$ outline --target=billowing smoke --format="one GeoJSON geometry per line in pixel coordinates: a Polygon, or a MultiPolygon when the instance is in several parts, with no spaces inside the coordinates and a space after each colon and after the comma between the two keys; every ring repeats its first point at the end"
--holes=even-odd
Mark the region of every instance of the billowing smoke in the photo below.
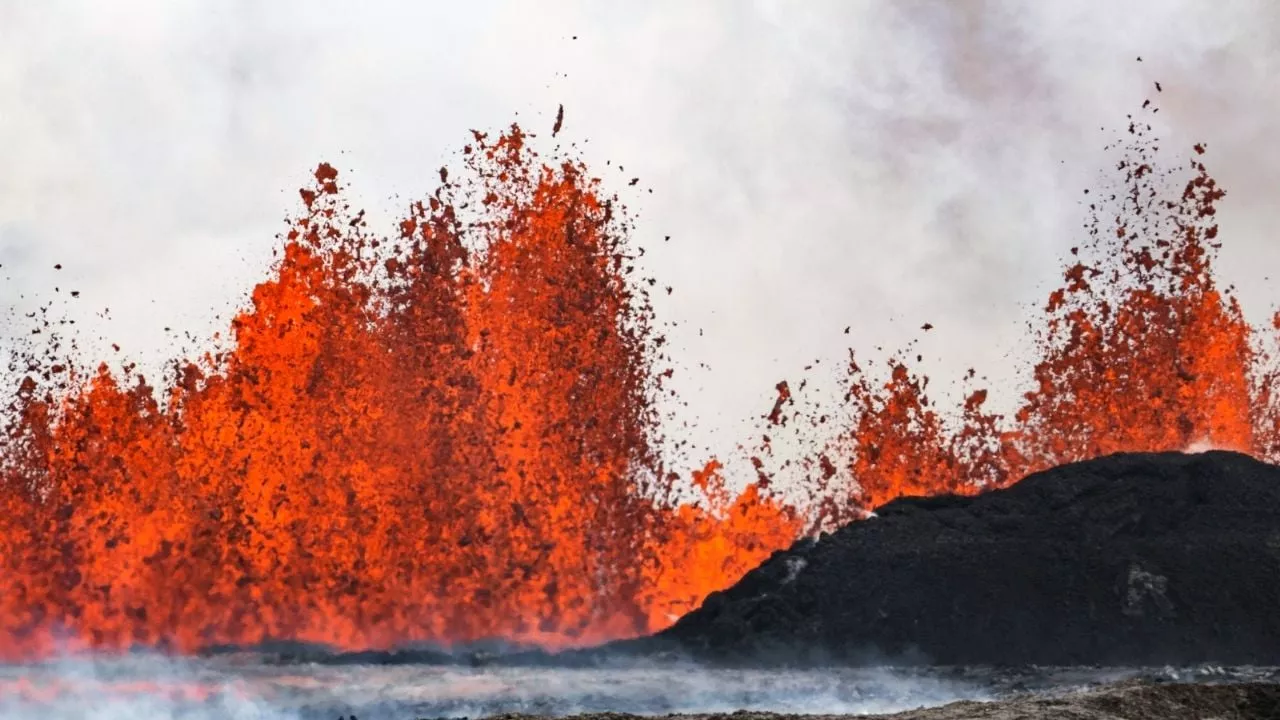
{"type": "MultiPolygon", "coordinates": [[[[89,342],[118,343],[145,367],[163,362],[184,330],[197,346],[226,325],[230,301],[261,277],[295,188],[320,158],[342,167],[375,219],[391,216],[429,187],[469,127],[495,128],[514,118],[549,131],[560,102],[567,108],[562,140],[583,143],[588,162],[633,202],[651,271],[675,289],[658,297],[683,369],[674,379],[700,423],[673,430],[721,451],[744,438],[743,422],[767,410],[771,385],[817,357],[837,363],[846,345],[899,347],[927,320],[937,327],[920,346],[932,375],[945,380],[974,365],[994,377],[1009,377],[1021,361],[1022,318],[1056,278],[1059,257],[1078,237],[1080,191],[1106,170],[1100,148],[1128,111],[1149,97],[1159,102],[1171,147],[1207,141],[1215,173],[1230,193],[1221,218],[1227,245],[1220,268],[1257,320],[1269,312],[1264,278],[1280,261],[1271,191],[1280,181],[1280,150],[1266,132],[1280,105],[1273,79],[1280,56],[1280,10],[1264,0],[1229,2],[934,3],[908,2],[510,3],[427,6],[407,2],[183,4],[136,0],[107,6],[86,2],[0,5],[0,153],[0,252],[5,302],[27,310],[55,287],[82,292],[72,304],[89,342]]],[[[1016,392],[1010,384],[992,383],[996,398],[1016,392]]]]}

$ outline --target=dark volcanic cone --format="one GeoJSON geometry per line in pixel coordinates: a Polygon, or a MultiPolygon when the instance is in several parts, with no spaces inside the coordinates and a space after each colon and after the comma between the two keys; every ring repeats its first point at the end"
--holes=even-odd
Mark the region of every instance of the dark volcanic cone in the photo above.
{"type": "Polygon", "coordinates": [[[903,498],[882,506],[873,518],[848,525],[816,542],[803,542],[772,557],[730,589],[710,595],[700,607],[650,642],[673,645],[703,659],[717,661],[875,661],[908,659],[946,664],[1186,664],[1204,662],[1275,664],[1280,655],[1280,468],[1232,452],[1122,454],[1035,473],[1010,488],[974,497],[903,498]]]}

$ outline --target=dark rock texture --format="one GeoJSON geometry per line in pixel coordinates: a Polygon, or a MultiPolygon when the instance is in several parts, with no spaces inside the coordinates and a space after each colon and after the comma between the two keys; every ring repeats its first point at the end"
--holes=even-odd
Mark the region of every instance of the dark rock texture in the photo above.
{"type": "Polygon", "coordinates": [[[889,659],[944,664],[1089,664],[1130,665],[1215,663],[1280,664],[1280,468],[1231,452],[1201,454],[1124,454],[1061,467],[1028,477],[1010,488],[974,497],[905,498],[887,504],[872,518],[778,553],[731,588],[713,595],[668,631],[628,649],[678,649],[700,659],[723,662],[869,662],[889,659]]]}
{"type": "MultiPolygon", "coordinates": [[[[1280,685],[1259,683],[1228,685],[1162,685],[1132,684],[1047,696],[1030,695],[994,702],[963,701],[936,708],[924,709],[889,715],[843,715],[803,716],[743,711],[732,714],[699,714],[666,716],[672,720],[813,720],[966,720],[1206,720],[1269,720],[1280,716],[1280,685]]],[[[565,720],[642,720],[643,716],[609,713],[571,716],[565,720]]],[[[500,716],[502,720],[541,720],[549,716],[515,714],[500,716]]]]}

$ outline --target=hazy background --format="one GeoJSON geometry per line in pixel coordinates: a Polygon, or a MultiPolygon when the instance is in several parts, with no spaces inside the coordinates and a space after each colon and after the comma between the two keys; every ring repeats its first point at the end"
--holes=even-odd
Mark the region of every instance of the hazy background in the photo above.
{"type": "MultiPolygon", "coordinates": [[[[975,365],[1009,396],[1026,321],[1059,277],[1059,258],[1080,235],[1082,189],[1100,180],[1111,161],[1100,150],[1147,97],[1158,102],[1168,148],[1207,142],[1211,169],[1225,185],[1223,277],[1237,284],[1251,318],[1268,318],[1275,298],[1266,277],[1280,267],[1279,207],[1280,3],[1239,1],[1055,2],[742,2],[248,2],[0,0],[0,305],[30,308],[58,288],[82,293],[73,303],[87,342],[102,336],[152,367],[173,353],[178,330],[202,338],[220,329],[267,270],[283,216],[298,207],[296,190],[321,159],[335,163],[374,218],[388,219],[434,187],[436,168],[450,161],[473,129],[499,129],[514,120],[548,135],[558,104],[566,106],[565,139],[583,144],[587,160],[640,216],[636,240],[649,249],[650,270],[676,292],[658,297],[661,319],[682,323],[672,337],[682,370],[676,377],[697,422],[694,438],[719,448],[747,438],[746,422],[769,411],[774,383],[816,358],[838,364],[847,345],[900,347],[927,321],[938,327],[921,342],[928,367],[946,378],[975,365]]],[[[9,343],[19,327],[0,324],[9,343]]]]}

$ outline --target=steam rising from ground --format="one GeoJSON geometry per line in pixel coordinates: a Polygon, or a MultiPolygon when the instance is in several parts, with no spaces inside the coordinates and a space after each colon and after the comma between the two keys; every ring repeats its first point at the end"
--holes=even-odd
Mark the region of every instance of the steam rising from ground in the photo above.
{"type": "Polygon", "coordinates": [[[598,669],[405,666],[268,665],[246,657],[182,661],[156,657],[134,657],[113,661],[71,660],[51,664],[0,667],[0,716],[14,720],[69,720],[88,716],[110,720],[166,720],[174,717],[195,720],[330,720],[342,713],[389,718],[487,716],[511,711],[556,715],[605,711],[653,714],[750,710],[829,714],[890,712],[966,699],[986,699],[986,693],[976,684],[889,669],[782,670],[725,670],[682,665],[598,669]]]}

